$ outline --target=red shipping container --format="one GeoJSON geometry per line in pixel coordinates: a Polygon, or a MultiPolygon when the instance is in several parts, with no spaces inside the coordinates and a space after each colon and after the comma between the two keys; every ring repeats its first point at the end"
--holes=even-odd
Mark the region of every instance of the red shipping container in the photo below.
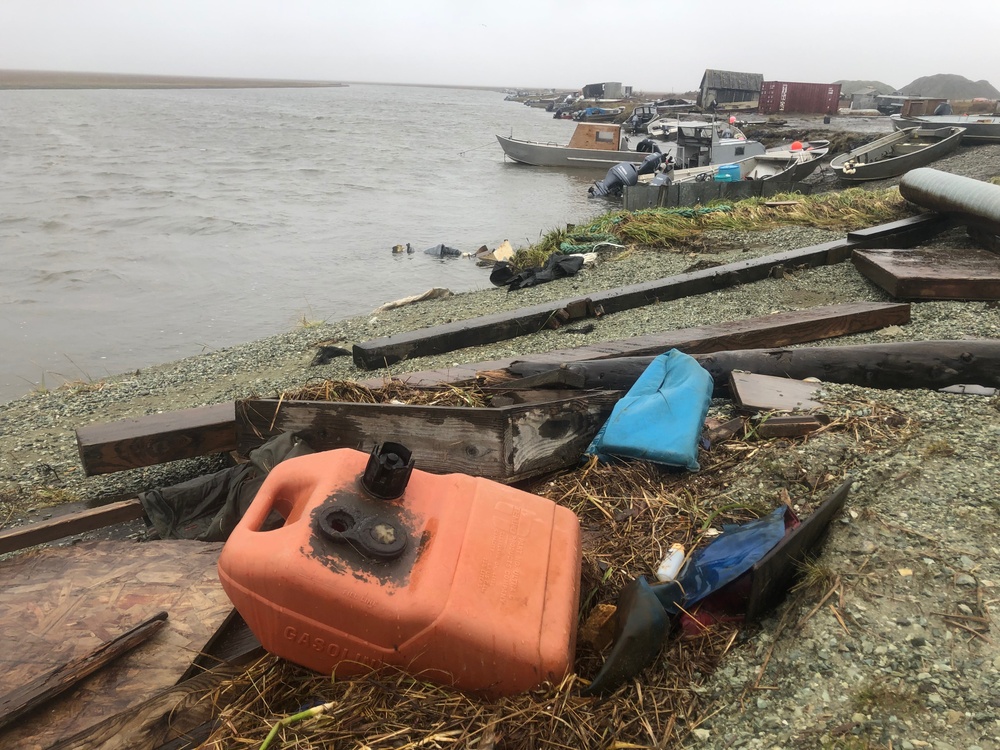
{"type": "Polygon", "coordinates": [[[794,82],[766,81],[762,84],[758,111],[762,114],[774,114],[785,113],[834,115],[838,111],[841,88],[841,84],[823,84],[794,82]]]}

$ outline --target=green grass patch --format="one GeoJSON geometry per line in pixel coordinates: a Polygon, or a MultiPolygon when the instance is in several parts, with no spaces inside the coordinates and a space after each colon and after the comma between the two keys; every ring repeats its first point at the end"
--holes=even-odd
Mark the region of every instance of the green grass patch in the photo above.
{"type": "Polygon", "coordinates": [[[753,198],[730,204],[716,204],[687,208],[653,208],[634,212],[614,211],[601,215],[586,226],[577,226],[571,231],[560,229],[547,233],[534,245],[517,251],[511,263],[517,269],[540,265],[550,254],[575,237],[591,235],[604,235],[615,238],[621,245],[676,250],[697,247],[703,234],[708,231],[761,231],[787,226],[803,226],[834,230],[851,231],[901,219],[915,214],[916,210],[900,196],[897,187],[879,191],[851,188],[809,196],[793,193],[779,194],[766,198],[753,198]],[[767,206],[776,202],[791,202],[789,206],[767,206]]]}

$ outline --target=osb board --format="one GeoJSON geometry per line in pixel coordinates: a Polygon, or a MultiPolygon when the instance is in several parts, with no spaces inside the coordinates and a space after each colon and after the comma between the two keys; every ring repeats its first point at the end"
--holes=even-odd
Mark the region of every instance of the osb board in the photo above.
{"type": "Polygon", "coordinates": [[[180,540],[141,543],[122,541],[83,542],[75,546],[41,549],[0,562],[0,695],[68,661],[82,655],[162,610],[169,612],[167,623],[154,637],[1,733],[0,742],[4,747],[42,748],[127,708],[174,684],[233,607],[219,584],[216,563],[222,545],[180,540]]]}
{"type": "Polygon", "coordinates": [[[932,248],[854,250],[852,261],[861,273],[895,297],[905,299],[1000,300],[1000,255],[978,248],[932,248]]]}

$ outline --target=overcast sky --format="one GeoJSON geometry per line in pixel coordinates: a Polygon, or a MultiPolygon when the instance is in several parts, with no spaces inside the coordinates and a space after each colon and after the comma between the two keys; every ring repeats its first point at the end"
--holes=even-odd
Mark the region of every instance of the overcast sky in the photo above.
{"type": "Polygon", "coordinates": [[[411,0],[0,0],[0,68],[14,69],[393,82],[428,84],[578,88],[590,82],[620,81],[641,91],[681,91],[696,89],[706,68],[759,73],[767,80],[830,82],[840,79],[878,80],[898,88],[925,74],[952,73],[1000,86],[1000,39],[997,35],[998,0],[966,0],[953,6],[929,0],[842,0],[821,4],[766,0],[744,3],[612,0],[411,0]]]}

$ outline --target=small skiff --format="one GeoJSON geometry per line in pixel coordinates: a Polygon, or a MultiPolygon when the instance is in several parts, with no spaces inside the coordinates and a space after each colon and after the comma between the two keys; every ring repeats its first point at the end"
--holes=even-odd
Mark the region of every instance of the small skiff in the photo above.
{"type": "Polygon", "coordinates": [[[1000,143],[1000,116],[992,115],[928,115],[905,117],[901,115],[891,115],[890,120],[895,131],[913,127],[928,128],[959,127],[966,128],[962,139],[966,144],[989,143],[1000,143]]]}
{"type": "Polygon", "coordinates": [[[839,180],[846,182],[855,182],[893,178],[916,168],[925,166],[953,151],[960,145],[965,129],[961,127],[944,127],[938,128],[920,127],[901,130],[859,147],[845,154],[837,155],[829,165],[839,180]]]}

